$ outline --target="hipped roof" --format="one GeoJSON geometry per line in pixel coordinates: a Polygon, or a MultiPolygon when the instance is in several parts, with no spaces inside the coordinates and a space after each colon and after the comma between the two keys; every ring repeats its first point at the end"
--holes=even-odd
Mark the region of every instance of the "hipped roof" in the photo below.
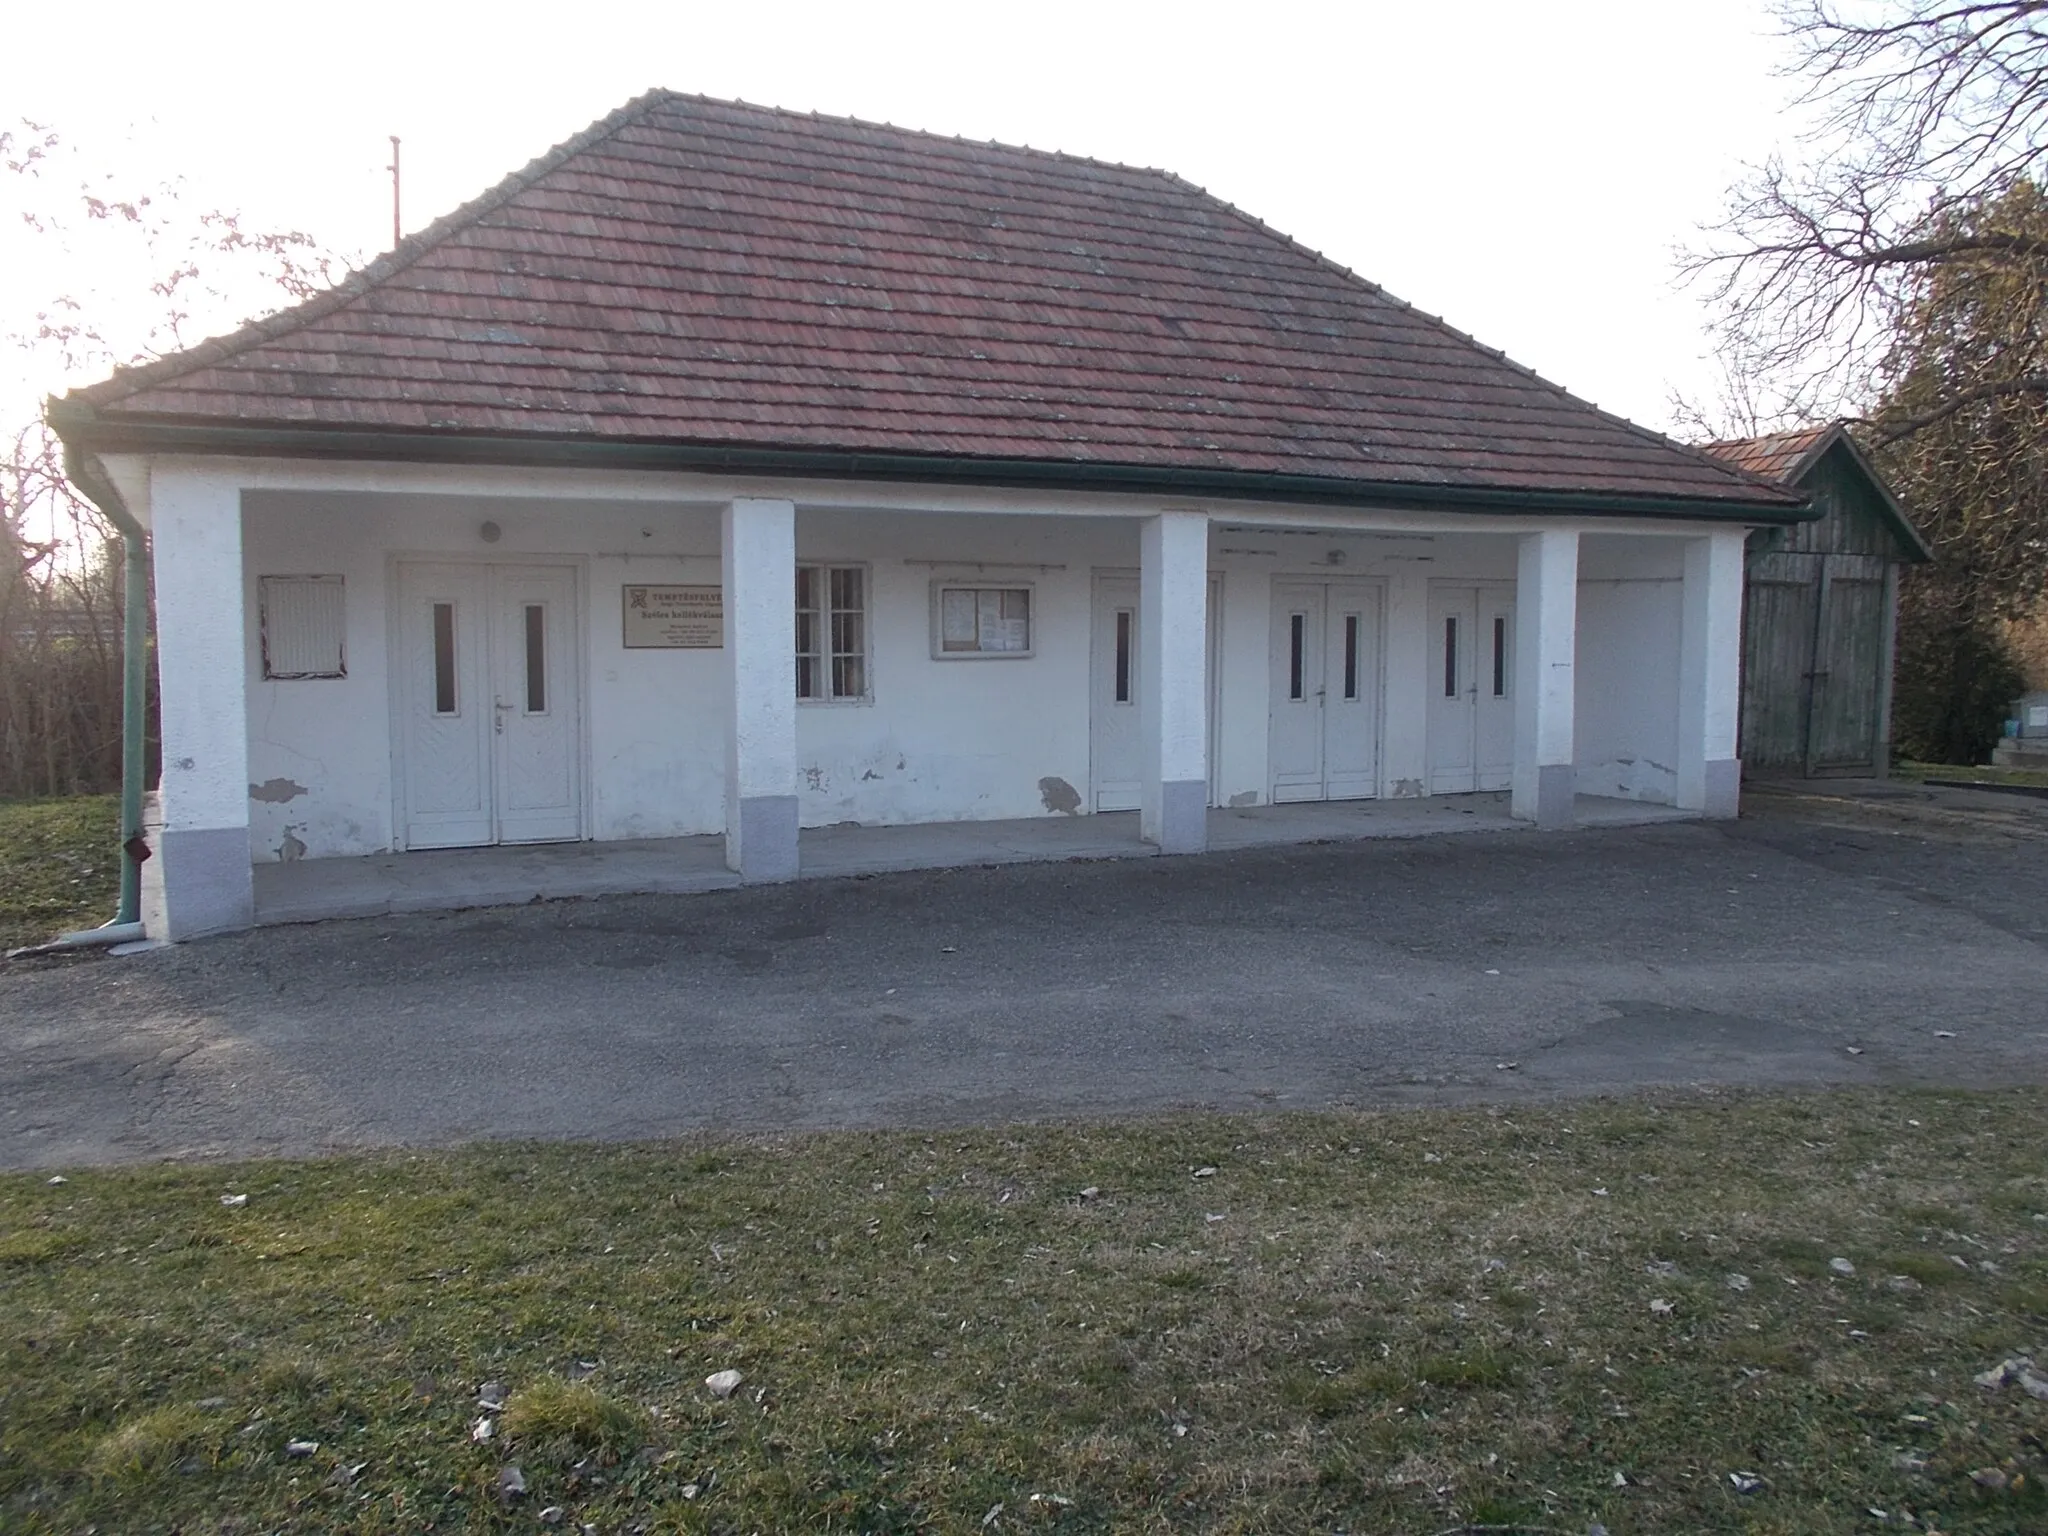
{"type": "Polygon", "coordinates": [[[364,453],[524,460],[631,448],[640,463],[965,477],[1281,495],[1638,510],[1771,521],[1803,516],[1797,496],[1595,408],[1175,176],[1056,154],[656,91],[610,115],[324,295],[216,340],[53,401],[51,419],[80,446],[364,453]]]}

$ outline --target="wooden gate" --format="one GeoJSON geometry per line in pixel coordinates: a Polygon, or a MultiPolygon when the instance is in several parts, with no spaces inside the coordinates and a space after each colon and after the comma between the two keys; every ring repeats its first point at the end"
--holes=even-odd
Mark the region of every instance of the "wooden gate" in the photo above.
{"type": "Polygon", "coordinates": [[[1886,682],[1890,668],[1888,562],[1879,556],[1776,551],[1753,554],[1749,562],[1744,631],[1744,667],[1740,749],[1745,768],[1822,774],[1878,772],[1885,739],[1886,682]]]}

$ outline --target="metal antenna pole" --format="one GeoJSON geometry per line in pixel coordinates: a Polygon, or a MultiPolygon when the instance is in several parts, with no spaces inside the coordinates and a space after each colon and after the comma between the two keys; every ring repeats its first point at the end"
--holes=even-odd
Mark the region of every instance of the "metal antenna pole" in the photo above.
{"type": "Polygon", "coordinates": [[[392,242],[394,250],[402,240],[400,136],[391,135],[392,159],[389,168],[392,187],[392,242]]]}

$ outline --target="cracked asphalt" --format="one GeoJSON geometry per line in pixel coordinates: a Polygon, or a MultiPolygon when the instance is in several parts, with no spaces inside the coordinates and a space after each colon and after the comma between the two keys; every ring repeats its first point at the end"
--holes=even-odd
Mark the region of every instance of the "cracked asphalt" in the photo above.
{"type": "Polygon", "coordinates": [[[2048,1078],[2048,801],[1873,787],[1865,799],[1754,794],[1742,821],[1549,834],[1503,833],[1258,850],[1177,860],[1050,864],[867,877],[685,897],[607,899],[267,930],[119,959],[19,962],[0,972],[0,1167],[282,1154],[497,1138],[648,1138],[699,1132],[1133,1115],[1189,1107],[1244,1109],[1459,1102],[1631,1091],[1651,1085],[2002,1084],[2048,1078]]]}

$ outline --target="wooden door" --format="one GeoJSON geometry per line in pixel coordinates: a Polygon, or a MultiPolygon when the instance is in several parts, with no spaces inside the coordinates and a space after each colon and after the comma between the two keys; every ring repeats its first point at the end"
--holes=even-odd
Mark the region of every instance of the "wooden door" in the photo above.
{"type": "Polygon", "coordinates": [[[1806,770],[1815,632],[1819,616],[1819,575],[1821,556],[1773,552],[1750,559],[1745,594],[1744,645],[1739,752],[1747,770],[1806,770]]]}
{"type": "Polygon", "coordinates": [[[1829,557],[1821,585],[1813,676],[1813,697],[1806,757],[1808,773],[1873,772],[1882,706],[1886,619],[1885,584],[1881,568],[1871,575],[1859,571],[1866,562],[1855,557],[1829,557]]]}

